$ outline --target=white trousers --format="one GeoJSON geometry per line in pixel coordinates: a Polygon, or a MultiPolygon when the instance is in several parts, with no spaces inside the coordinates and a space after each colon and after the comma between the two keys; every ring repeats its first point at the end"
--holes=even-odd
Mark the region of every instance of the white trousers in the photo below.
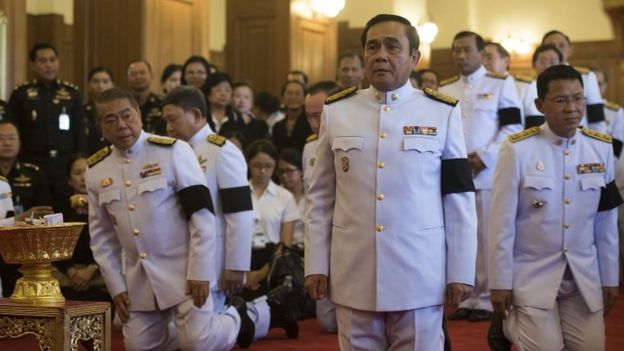
{"type": "Polygon", "coordinates": [[[488,270],[487,266],[488,256],[488,223],[491,204],[491,190],[487,189],[485,190],[477,190],[475,194],[478,224],[477,231],[477,253],[476,266],[475,285],[472,293],[470,297],[462,302],[459,307],[473,310],[477,309],[493,311],[493,309],[490,298],[490,293],[488,279],[488,270]]]}
{"type": "Polygon", "coordinates": [[[605,329],[602,309],[596,312],[590,312],[585,302],[572,281],[563,281],[554,308],[550,309],[545,309],[523,306],[514,306],[503,323],[504,334],[516,347],[520,351],[544,350],[553,351],[565,350],[570,351],[582,351],[586,350],[597,351],[605,351],[605,329]],[[566,293],[560,293],[565,290],[569,291],[566,293]]]}
{"type": "Polygon", "coordinates": [[[316,316],[319,323],[321,327],[324,332],[332,333],[336,333],[338,329],[336,318],[335,305],[327,298],[316,301],[316,316]]]}
{"type": "Polygon", "coordinates": [[[339,343],[342,351],[367,351],[372,350],[379,351],[383,350],[400,351],[442,351],[444,339],[442,328],[442,318],[443,306],[441,305],[412,310],[392,312],[375,312],[358,310],[336,304],[336,316],[338,325],[339,343]]]}
{"type": "Polygon", "coordinates": [[[191,299],[185,301],[174,307],[158,311],[139,312],[135,311],[131,312],[129,320],[123,327],[124,343],[127,351],[145,351],[149,350],[160,351],[176,347],[176,335],[180,350],[196,350],[201,351],[216,350],[230,350],[234,346],[240,327],[240,319],[235,308],[229,308],[222,314],[213,314],[213,300],[209,297],[202,308],[195,307],[191,299]],[[175,324],[175,333],[168,327],[172,318],[175,324]]]}

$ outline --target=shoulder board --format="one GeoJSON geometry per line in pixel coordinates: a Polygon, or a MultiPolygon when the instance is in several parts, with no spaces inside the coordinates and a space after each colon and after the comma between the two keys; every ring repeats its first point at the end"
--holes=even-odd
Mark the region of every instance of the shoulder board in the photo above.
{"type": "Polygon", "coordinates": [[[0,181],[3,181],[8,183],[7,177],[6,179],[5,177],[0,175],[0,181]]]}
{"type": "Polygon", "coordinates": [[[608,143],[612,143],[612,137],[607,134],[602,133],[591,129],[586,128],[582,128],[582,133],[592,138],[608,143]]]}
{"type": "Polygon", "coordinates": [[[104,159],[111,154],[111,150],[110,147],[106,146],[98,151],[92,155],[87,159],[87,163],[89,168],[93,167],[95,165],[104,159]]]}
{"type": "Polygon", "coordinates": [[[65,81],[63,81],[62,84],[64,86],[69,87],[75,90],[78,90],[78,87],[75,85],[69,82],[65,81]]]}
{"type": "Polygon", "coordinates": [[[517,142],[524,139],[534,136],[540,133],[540,128],[536,126],[535,126],[517,133],[512,134],[508,136],[508,140],[513,143],[517,142]]]}
{"type": "Polygon", "coordinates": [[[308,136],[306,140],[306,143],[308,143],[318,139],[318,135],[316,134],[312,134],[308,136]]]}
{"type": "Polygon", "coordinates": [[[177,140],[178,139],[168,137],[160,136],[151,136],[147,138],[148,142],[149,142],[153,144],[164,146],[172,146],[177,140]]]}
{"type": "Polygon", "coordinates": [[[444,86],[455,82],[459,80],[461,78],[458,76],[455,76],[448,78],[441,81],[439,85],[440,86],[444,86]]]}
{"type": "Polygon", "coordinates": [[[488,72],[487,71],[486,76],[493,78],[499,79],[503,79],[503,80],[507,78],[508,76],[508,74],[504,73],[492,72],[488,72]]]}
{"type": "Polygon", "coordinates": [[[608,101],[605,100],[604,105],[607,108],[614,111],[617,111],[622,107],[616,103],[608,101]]]}
{"type": "Polygon", "coordinates": [[[210,143],[218,146],[222,146],[225,144],[227,139],[225,137],[218,134],[210,134],[209,136],[208,134],[207,141],[210,143]]]}
{"type": "Polygon", "coordinates": [[[516,81],[520,81],[521,82],[531,84],[534,79],[534,77],[527,75],[515,75],[513,76],[516,81]]]}
{"type": "Polygon", "coordinates": [[[586,67],[580,66],[573,66],[573,68],[579,72],[581,74],[588,74],[592,70],[586,67]]]}
{"type": "Polygon", "coordinates": [[[441,93],[435,90],[428,88],[424,88],[423,91],[427,97],[428,97],[434,100],[447,104],[451,106],[456,106],[459,100],[455,98],[441,93]]]}
{"type": "Polygon", "coordinates": [[[358,89],[357,85],[349,88],[340,91],[330,96],[325,100],[325,104],[330,104],[350,96],[354,94],[358,89]]]}
{"type": "Polygon", "coordinates": [[[39,166],[35,165],[36,164],[26,163],[21,163],[23,166],[34,169],[34,170],[39,171],[39,166]]]}

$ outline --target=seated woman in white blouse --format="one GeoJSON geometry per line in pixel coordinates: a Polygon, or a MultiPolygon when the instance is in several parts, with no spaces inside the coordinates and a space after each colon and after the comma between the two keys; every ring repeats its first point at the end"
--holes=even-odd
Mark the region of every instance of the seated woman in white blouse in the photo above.
{"type": "Polygon", "coordinates": [[[248,276],[247,287],[253,290],[257,290],[265,279],[269,271],[268,261],[271,257],[277,244],[282,243],[288,247],[292,246],[294,226],[295,221],[300,217],[293,195],[289,191],[273,182],[272,178],[274,174],[278,159],[277,149],[269,140],[257,140],[250,145],[247,150],[247,158],[251,176],[250,183],[254,215],[254,225],[252,259],[251,271],[248,276]]]}

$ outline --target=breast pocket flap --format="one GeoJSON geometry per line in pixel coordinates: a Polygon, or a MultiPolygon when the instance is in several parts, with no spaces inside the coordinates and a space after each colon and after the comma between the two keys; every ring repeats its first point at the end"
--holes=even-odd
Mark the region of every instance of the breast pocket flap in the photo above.
{"type": "Polygon", "coordinates": [[[99,193],[98,197],[98,201],[99,205],[101,205],[109,203],[113,201],[119,201],[121,198],[121,194],[120,189],[111,189],[104,192],[99,193]]]}
{"type": "Polygon", "coordinates": [[[363,144],[363,137],[355,136],[344,136],[342,137],[337,137],[333,140],[332,145],[332,150],[340,150],[345,152],[353,149],[358,150],[362,150],[363,144]]]}
{"type": "Polygon", "coordinates": [[[163,189],[167,187],[167,181],[165,177],[157,177],[159,178],[150,179],[139,183],[138,188],[138,192],[139,194],[145,192],[151,192],[155,191],[159,189],[163,189]]]}
{"type": "Polygon", "coordinates": [[[548,189],[553,189],[554,185],[554,179],[549,177],[533,176],[524,176],[524,188],[532,188],[537,190],[548,189]]]}
{"type": "Polygon", "coordinates": [[[593,176],[589,177],[582,177],[581,180],[581,187],[582,191],[591,189],[593,190],[597,190],[603,187],[605,187],[606,184],[604,178],[600,176],[593,176]]]}
{"type": "Polygon", "coordinates": [[[410,150],[414,150],[422,153],[427,152],[434,152],[438,151],[439,145],[437,140],[432,138],[412,137],[404,137],[403,142],[403,150],[405,151],[410,150]]]}

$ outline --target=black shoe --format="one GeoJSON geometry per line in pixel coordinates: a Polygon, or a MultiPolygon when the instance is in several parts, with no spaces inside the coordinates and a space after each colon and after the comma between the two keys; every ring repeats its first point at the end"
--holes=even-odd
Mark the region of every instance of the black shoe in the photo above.
{"type": "Polygon", "coordinates": [[[241,323],[239,331],[237,338],[237,342],[240,348],[249,348],[253,340],[255,333],[255,326],[253,322],[247,313],[247,308],[246,301],[240,296],[235,296],[230,298],[230,306],[235,307],[240,317],[241,323]]]}
{"type": "Polygon", "coordinates": [[[473,310],[468,319],[469,322],[478,322],[490,320],[492,317],[493,313],[489,311],[480,309],[477,309],[473,310]]]}
{"type": "Polygon", "coordinates": [[[271,319],[270,324],[270,328],[274,328],[279,327],[284,329],[288,338],[293,339],[298,337],[299,329],[294,305],[295,299],[293,295],[292,280],[287,276],[284,283],[268,292],[267,297],[267,302],[270,308],[271,319]]]}
{"type": "Polygon", "coordinates": [[[464,320],[469,318],[472,312],[472,310],[465,308],[459,308],[447,317],[448,320],[464,320]]]}
{"type": "Polygon", "coordinates": [[[502,318],[498,315],[494,314],[491,321],[488,331],[487,337],[488,345],[491,351],[511,351],[511,342],[504,336],[503,329],[503,322],[502,318]]]}

